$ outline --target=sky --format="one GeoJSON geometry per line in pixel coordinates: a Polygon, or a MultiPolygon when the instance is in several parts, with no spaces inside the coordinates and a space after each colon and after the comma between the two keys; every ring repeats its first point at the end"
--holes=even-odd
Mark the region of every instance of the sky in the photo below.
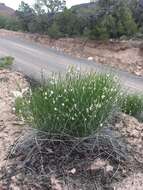
{"type": "MultiPolygon", "coordinates": [[[[21,1],[22,0],[0,0],[1,3],[4,3],[8,6],[14,9],[17,9],[21,1]]],[[[71,7],[73,5],[82,3],[86,3],[90,1],[91,0],[66,0],[67,4],[67,7],[71,7]]],[[[24,0],[25,2],[31,5],[34,3],[34,0],[24,0]]]]}

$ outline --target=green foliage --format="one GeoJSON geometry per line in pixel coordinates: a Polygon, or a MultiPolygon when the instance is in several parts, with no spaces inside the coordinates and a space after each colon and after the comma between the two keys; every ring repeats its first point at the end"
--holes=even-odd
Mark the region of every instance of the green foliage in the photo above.
{"type": "Polygon", "coordinates": [[[98,18],[97,19],[97,23],[93,29],[92,32],[92,36],[94,36],[99,39],[114,38],[118,38],[124,35],[128,36],[129,37],[134,35],[137,31],[137,26],[134,20],[131,9],[129,7],[126,1],[121,0],[118,2],[114,0],[100,0],[98,5],[99,7],[99,13],[100,11],[100,10],[104,10],[104,14],[98,18]]]}
{"type": "Polygon", "coordinates": [[[65,8],[65,0],[36,0],[33,8],[27,4],[22,1],[20,5],[19,10],[16,12],[18,19],[13,20],[9,20],[5,18],[0,18],[0,28],[5,28],[15,30],[21,30],[30,32],[34,33],[47,34],[52,38],[69,37],[83,37],[100,40],[105,40],[111,38],[119,38],[126,35],[128,39],[129,38],[136,36],[136,33],[143,33],[142,27],[143,21],[143,15],[142,13],[143,7],[140,5],[142,0],[137,1],[137,0],[130,1],[126,0],[100,0],[90,4],[80,5],[75,6],[70,9],[65,8]]]}
{"type": "Polygon", "coordinates": [[[66,75],[66,79],[61,79],[61,76],[57,79],[52,79],[48,84],[35,89],[32,91],[32,95],[27,96],[22,99],[18,99],[16,103],[16,112],[22,116],[28,122],[32,123],[32,126],[40,130],[45,131],[49,133],[60,134],[65,134],[77,137],[82,137],[95,134],[96,130],[102,127],[104,123],[111,114],[117,104],[119,95],[119,85],[113,80],[111,76],[90,74],[83,76],[79,74],[75,75],[72,73],[66,75]]]}
{"type": "Polygon", "coordinates": [[[10,67],[13,63],[14,58],[9,56],[1,58],[0,59],[0,69],[4,69],[5,67],[5,69],[10,67]]]}
{"type": "Polygon", "coordinates": [[[134,0],[135,2],[135,4],[134,9],[132,9],[137,23],[140,29],[141,27],[142,29],[143,23],[143,0],[137,0],[139,1],[135,0],[134,0]]]}
{"type": "Polygon", "coordinates": [[[83,30],[86,24],[85,23],[83,18],[80,18],[75,15],[72,11],[65,8],[63,12],[58,14],[57,16],[56,14],[55,21],[56,23],[59,28],[60,32],[62,35],[63,36],[80,36],[83,32],[83,30]]]}
{"type": "Polygon", "coordinates": [[[120,7],[117,8],[116,13],[117,21],[116,19],[117,23],[118,28],[117,26],[117,28],[119,32],[118,33],[119,36],[125,35],[128,36],[133,36],[137,31],[137,26],[133,18],[131,10],[129,8],[125,2],[124,3],[122,2],[120,6],[120,7]]]}
{"type": "Polygon", "coordinates": [[[5,25],[6,21],[6,17],[2,16],[0,16],[0,28],[5,28],[6,24],[5,25]]]}
{"type": "Polygon", "coordinates": [[[105,40],[109,38],[109,34],[108,33],[106,24],[105,24],[103,20],[101,23],[96,25],[91,32],[90,37],[92,39],[94,39],[105,40]]]}
{"type": "Polygon", "coordinates": [[[142,113],[143,113],[143,95],[140,95],[135,94],[131,95],[128,95],[123,98],[122,105],[122,110],[123,112],[132,116],[137,117],[142,113]]]}
{"type": "Polygon", "coordinates": [[[61,32],[60,34],[59,26],[54,22],[48,30],[48,35],[52,38],[59,39],[57,38],[61,37],[61,32]]]}
{"type": "Polygon", "coordinates": [[[0,14],[0,28],[4,28],[10,30],[12,30],[16,31],[20,29],[20,23],[18,19],[19,18],[2,16],[0,14]]]}
{"type": "Polygon", "coordinates": [[[29,5],[22,1],[21,2],[20,6],[19,4],[19,9],[20,10],[16,11],[16,14],[19,19],[21,26],[22,30],[27,31],[29,31],[29,25],[32,21],[33,23],[34,17],[34,11],[29,5]]]}

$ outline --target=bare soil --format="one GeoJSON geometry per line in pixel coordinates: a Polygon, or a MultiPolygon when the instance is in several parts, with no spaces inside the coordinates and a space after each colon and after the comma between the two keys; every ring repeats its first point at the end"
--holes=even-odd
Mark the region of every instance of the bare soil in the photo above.
{"type": "Polygon", "coordinates": [[[65,146],[63,142],[49,141],[50,137],[44,141],[38,140],[36,135],[32,132],[27,134],[24,123],[15,116],[14,108],[15,93],[25,91],[29,85],[22,74],[6,70],[0,70],[0,140],[0,189],[5,190],[13,189],[12,190],[30,189],[33,190],[38,189],[65,190],[84,190],[88,189],[99,190],[110,189],[119,190],[143,190],[143,124],[138,122],[135,118],[122,114],[118,115],[113,122],[94,139],[94,146],[91,139],[77,144],[76,145],[67,138],[68,143],[65,146]],[[14,149],[17,153],[12,153],[8,156],[13,156],[10,160],[7,157],[10,149],[10,145],[14,145],[19,145],[14,149]],[[21,134],[25,134],[23,138],[17,142],[15,142],[21,134]],[[47,151],[46,157],[44,154],[38,154],[47,151]],[[43,171],[50,175],[42,175],[43,171]],[[63,157],[66,161],[62,165],[63,157]],[[13,154],[19,155],[14,158],[13,154]],[[8,168],[7,173],[4,169],[8,168]],[[27,163],[27,155],[29,156],[27,163]],[[53,172],[55,169],[57,173],[53,172]],[[31,158],[30,155],[34,155],[31,158]]]}
{"type": "Polygon", "coordinates": [[[29,85],[28,84],[24,78],[20,73],[14,73],[10,71],[6,70],[0,70],[0,169],[5,163],[5,159],[9,148],[19,136],[21,133],[23,129],[23,122],[18,120],[14,113],[13,107],[15,98],[13,92],[18,91],[27,87],[29,85]]]}

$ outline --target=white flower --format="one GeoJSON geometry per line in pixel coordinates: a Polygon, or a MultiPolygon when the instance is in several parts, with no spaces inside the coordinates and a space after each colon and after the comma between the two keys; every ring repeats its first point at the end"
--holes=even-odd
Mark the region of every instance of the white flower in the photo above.
{"type": "Polygon", "coordinates": [[[103,123],[101,123],[100,126],[101,128],[103,125],[103,123]]]}
{"type": "Polygon", "coordinates": [[[46,95],[44,98],[46,101],[48,99],[46,95]]]}
{"type": "Polygon", "coordinates": [[[102,95],[101,98],[104,99],[105,97],[105,95],[102,95]]]}
{"type": "Polygon", "coordinates": [[[14,106],[12,109],[12,111],[14,111],[15,113],[16,110],[14,106]]]}
{"type": "Polygon", "coordinates": [[[15,98],[22,98],[23,96],[22,92],[18,91],[12,91],[12,95],[13,94],[15,98]]]}
{"type": "Polygon", "coordinates": [[[90,109],[90,112],[93,108],[93,105],[91,105],[89,109],[90,109]]]}
{"type": "Polygon", "coordinates": [[[63,108],[65,105],[63,102],[62,104],[63,108]]]}
{"type": "Polygon", "coordinates": [[[81,70],[79,66],[76,68],[77,72],[81,72],[79,71],[81,70]]]}
{"type": "Polygon", "coordinates": [[[52,95],[55,93],[52,91],[49,93],[52,95]]]}
{"type": "Polygon", "coordinates": [[[74,104],[74,107],[77,108],[77,104],[74,104]]]}
{"type": "Polygon", "coordinates": [[[97,106],[97,108],[101,108],[101,104],[97,104],[96,108],[97,106]]]}
{"type": "Polygon", "coordinates": [[[47,96],[47,92],[45,92],[44,95],[47,96]]]}
{"type": "Polygon", "coordinates": [[[24,89],[22,89],[22,94],[27,93],[29,89],[28,87],[24,89]]]}
{"type": "Polygon", "coordinates": [[[86,112],[89,113],[89,109],[87,107],[86,112]]]}
{"type": "Polygon", "coordinates": [[[54,110],[57,111],[57,108],[55,106],[54,110]]]}
{"type": "Polygon", "coordinates": [[[64,90],[65,94],[67,91],[65,88],[64,90]]]}
{"type": "Polygon", "coordinates": [[[116,83],[119,79],[118,76],[114,76],[114,80],[116,83]]]}

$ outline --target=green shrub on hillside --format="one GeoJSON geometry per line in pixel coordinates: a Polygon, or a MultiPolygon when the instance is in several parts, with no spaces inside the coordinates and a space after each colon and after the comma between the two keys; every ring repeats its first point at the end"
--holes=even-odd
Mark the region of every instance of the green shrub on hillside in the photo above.
{"type": "Polygon", "coordinates": [[[61,37],[61,32],[60,34],[59,26],[55,23],[51,24],[53,25],[48,29],[48,35],[52,38],[57,39],[61,37]]]}
{"type": "Polygon", "coordinates": [[[123,98],[122,105],[122,110],[123,112],[132,116],[136,117],[140,116],[141,113],[143,113],[143,95],[131,94],[133,95],[128,95],[123,98]]]}
{"type": "Polygon", "coordinates": [[[32,95],[25,97],[16,101],[16,112],[22,116],[26,121],[32,123],[32,126],[40,130],[45,131],[49,133],[60,134],[65,134],[77,137],[84,137],[90,135],[94,135],[97,129],[101,128],[106,120],[110,116],[118,102],[119,94],[119,85],[114,81],[112,77],[105,75],[101,75],[89,74],[85,76],[77,75],[72,76],[68,74],[64,80],[59,77],[58,80],[54,79],[48,83],[48,84],[35,89],[32,91],[32,95]]]}
{"type": "Polygon", "coordinates": [[[21,25],[18,19],[18,18],[6,16],[1,16],[0,14],[0,28],[4,28],[5,29],[17,31],[21,29],[21,25]]]}
{"type": "MultiPolygon", "coordinates": [[[[112,38],[117,39],[122,36],[126,36],[130,38],[134,37],[136,33],[142,32],[142,18],[136,12],[136,6],[131,0],[130,2],[123,0],[118,1],[116,0],[100,0],[95,2],[95,3],[75,6],[70,9],[65,8],[65,4],[63,4],[64,9],[58,11],[52,7],[57,4],[57,0],[49,1],[49,9],[52,8],[52,12],[46,12],[46,5],[43,9],[43,3],[37,2],[34,7],[29,6],[27,3],[21,2],[19,9],[16,13],[18,20],[20,24],[20,29],[30,32],[34,33],[47,34],[52,38],[56,39],[62,37],[85,37],[91,39],[104,40],[112,38]]],[[[17,30],[17,24],[9,24],[10,28],[17,30]]],[[[3,21],[4,27],[7,27],[3,21]]],[[[138,12],[142,13],[142,9],[138,12]]],[[[43,1],[44,3],[47,1],[43,1]]]]}
{"type": "Polygon", "coordinates": [[[9,68],[13,63],[14,58],[9,56],[1,58],[0,59],[0,69],[9,68]]]}

